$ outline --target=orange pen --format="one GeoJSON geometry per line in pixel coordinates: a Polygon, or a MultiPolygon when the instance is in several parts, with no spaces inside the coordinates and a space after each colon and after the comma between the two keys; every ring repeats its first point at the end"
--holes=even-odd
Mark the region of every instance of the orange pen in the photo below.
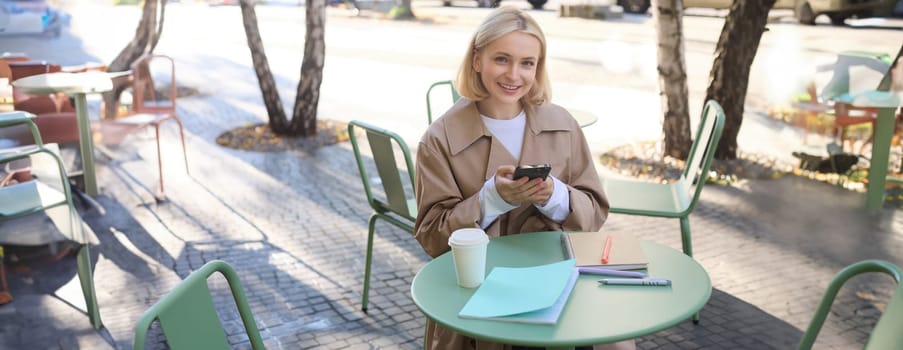
{"type": "Polygon", "coordinates": [[[601,259],[601,263],[604,264],[608,264],[609,257],[611,245],[612,243],[612,238],[609,234],[606,239],[603,250],[601,259]]]}

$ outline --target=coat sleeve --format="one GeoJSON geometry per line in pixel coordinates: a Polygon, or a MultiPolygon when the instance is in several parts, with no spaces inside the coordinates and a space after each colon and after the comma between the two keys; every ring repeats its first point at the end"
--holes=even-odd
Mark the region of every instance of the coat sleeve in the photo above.
{"type": "Polygon", "coordinates": [[[599,231],[607,218],[610,206],[602,188],[601,181],[596,171],[593,158],[582,130],[578,128],[571,140],[572,159],[571,170],[571,181],[567,182],[570,198],[570,206],[571,212],[562,224],[562,229],[569,231],[599,231]]]}
{"type": "Polygon", "coordinates": [[[414,228],[414,235],[428,255],[435,257],[440,255],[450,249],[447,242],[451,232],[460,228],[471,227],[479,228],[481,213],[478,192],[466,197],[462,194],[455,178],[447,151],[438,140],[434,138],[430,139],[428,133],[420,143],[417,153],[416,162],[416,176],[415,193],[417,201],[418,213],[414,228]]]}

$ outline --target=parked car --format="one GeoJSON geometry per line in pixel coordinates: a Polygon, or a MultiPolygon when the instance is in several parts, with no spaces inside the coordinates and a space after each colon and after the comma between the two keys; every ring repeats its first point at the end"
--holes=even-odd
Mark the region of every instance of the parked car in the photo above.
{"type": "Polygon", "coordinates": [[[46,35],[54,37],[58,37],[61,32],[64,20],[59,12],[42,1],[0,1],[0,35],[46,35]]]}
{"type": "MultiPolygon", "coordinates": [[[[500,6],[501,0],[477,0],[478,7],[496,7],[500,6]]],[[[546,4],[548,0],[527,0],[531,5],[535,9],[542,9],[545,4],[546,4]]],[[[443,0],[443,6],[451,6],[451,0],[443,0]]]]}
{"type": "MultiPolygon", "coordinates": [[[[773,9],[790,9],[794,11],[795,17],[802,24],[814,25],[817,16],[824,14],[828,16],[833,25],[842,25],[846,19],[852,17],[861,18],[891,15],[898,0],[777,0],[773,9]]],[[[705,8],[726,9],[731,6],[733,0],[684,0],[685,7],[698,7],[705,8]]],[[[617,0],[617,4],[623,7],[625,12],[634,13],[645,13],[650,6],[650,0],[617,0]]]]}

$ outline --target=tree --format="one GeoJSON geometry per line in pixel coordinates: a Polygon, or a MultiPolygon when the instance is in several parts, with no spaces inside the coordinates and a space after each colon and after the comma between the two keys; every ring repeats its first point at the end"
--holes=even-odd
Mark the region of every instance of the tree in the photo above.
{"type": "Polygon", "coordinates": [[[413,12],[411,4],[411,0],[396,0],[396,5],[392,8],[390,12],[389,17],[395,19],[412,19],[416,18],[413,12]]]}
{"type": "Polygon", "coordinates": [[[306,0],[306,24],[305,45],[300,80],[297,89],[292,119],[288,120],[284,111],[273,76],[270,69],[258,28],[254,0],[240,0],[243,21],[254,68],[261,90],[268,115],[269,127],[276,134],[292,136],[312,136],[316,135],[317,114],[320,88],[325,58],[325,41],[324,37],[325,24],[325,0],[306,0]]]}
{"type": "Polygon", "coordinates": [[[682,19],[683,13],[683,0],[657,0],[654,13],[658,38],[658,49],[657,54],[661,102],[664,114],[663,121],[664,147],[664,154],[679,159],[687,159],[692,141],[691,137],[688,107],[688,92],[682,19]]]}
{"type": "Polygon", "coordinates": [[[722,105],[726,118],[723,133],[715,153],[716,159],[737,159],[737,139],[742,122],[750,69],[758,48],[761,37],[765,29],[768,13],[775,4],[775,0],[735,0],[732,4],[715,50],[715,58],[710,75],[710,83],[707,90],[705,100],[714,99],[722,105]]]}
{"type": "MultiPolygon", "coordinates": [[[[145,0],[142,9],[142,16],[133,38],[107,67],[107,72],[120,72],[128,70],[133,62],[143,55],[153,52],[161,36],[165,15],[165,9],[167,0],[145,0]]],[[[104,118],[114,118],[116,114],[116,110],[120,96],[127,86],[127,84],[114,84],[114,90],[103,94],[104,106],[104,118]]]]}

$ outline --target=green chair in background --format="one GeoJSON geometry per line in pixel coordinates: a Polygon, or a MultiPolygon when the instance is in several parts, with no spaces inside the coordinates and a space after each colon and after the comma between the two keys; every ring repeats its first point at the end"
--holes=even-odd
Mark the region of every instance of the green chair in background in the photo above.
{"type": "Polygon", "coordinates": [[[603,179],[603,186],[610,203],[610,212],[616,213],[680,219],[683,252],[692,258],[692,249],[689,216],[696,206],[704,184],[708,177],[714,153],[721,136],[725,117],[722,108],[716,101],[710,100],[705,105],[692,147],[681,176],[676,182],[664,184],[639,181],[629,179],[607,178],[603,179]]]}
{"type": "MultiPolygon", "coordinates": [[[[102,326],[93,279],[88,240],[83,223],[72,200],[72,194],[64,164],[58,153],[58,149],[55,144],[44,144],[38,128],[34,122],[35,115],[25,112],[15,111],[0,114],[0,128],[11,127],[23,125],[30,129],[35,144],[5,149],[0,149],[0,164],[28,158],[44,153],[53,161],[58,178],[52,174],[40,178],[0,187],[0,221],[11,220],[65,206],[68,210],[65,215],[47,212],[48,217],[66,238],[79,243],[80,247],[77,254],[77,270],[90,322],[96,330],[102,326]],[[59,184],[49,183],[45,183],[46,180],[56,180],[59,184]]],[[[20,240],[15,235],[28,233],[17,232],[13,229],[11,239],[20,240]]],[[[45,169],[33,169],[34,172],[45,169]]]]}
{"type": "Polygon", "coordinates": [[[447,80],[445,81],[440,81],[432,84],[428,89],[426,96],[426,100],[428,116],[428,123],[431,124],[433,120],[432,110],[431,103],[431,96],[433,89],[444,85],[448,85],[450,92],[451,90],[452,103],[456,102],[461,98],[454,86],[452,81],[447,80]]]}
{"type": "Polygon", "coordinates": [[[362,311],[367,312],[375,224],[377,219],[382,219],[412,234],[414,230],[413,226],[417,215],[417,208],[413,193],[414,175],[414,168],[409,149],[403,139],[395,133],[367,123],[355,120],[350,122],[348,126],[348,132],[367,200],[374,213],[369,217],[365,267],[364,285],[362,299],[362,311]],[[357,137],[356,128],[364,129],[378,174],[378,180],[370,177],[367,170],[357,137]],[[397,166],[394,143],[403,156],[406,167],[408,190],[397,166]],[[385,198],[378,198],[374,194],[373,189],[377,183],[381,183],[385,194],[385,198]]]}
{"type": "MultiPolygon", "coordinates": [[[[725,116],[721,106],[713,99],[705,104],[693,144],[682,175],[675,183],[653,183],[629,179],[607,178],[603,179],[603,187],[610,204],[610,212],[623,214],[670,218],[678,218],[680,222],[683,253],[692,257],[692,246],[689,216],[696,206],[703,187],[708,177],[714,153],[721,136],[724,124],[725,116]]],[[[699,317],[697,313],[693,318],[694,323],[698,323],[699,317]]]]}
{"type": "Polygon", "coordinates": [[[799,350],[806,350],[811,349],[818,334],[830,310],[832,304],[839,290],[846,281],[855,276],[863,273],[876,272],[885,273],[891,276],[897,285],[896,289],[885,309],[871,333],[864,349],[873,350],[894,350],[903,349],[903,310],[903,271],[897,266],[887,261],[875,260],[865,260],[850,265],[843,269],[834,277],[820,303],[817,310],[798,347],[799,350]]]}
{"type": "Polygon", "coordinates": [[[215,260],[207,263],[198,270],[193,272],[178,285],[144,313],[135,327],[134,350],[141,350],[145,348],[147,333],[154,321],[158,321],[170,349],[179,350],[227,349],[231,348],[223,327],[218,317],[206,280],[215,272],[219,272],[226,278],[252,348],[256,350],[265,349],[263,342],[236,272],[227,262],[215,260]]]}

